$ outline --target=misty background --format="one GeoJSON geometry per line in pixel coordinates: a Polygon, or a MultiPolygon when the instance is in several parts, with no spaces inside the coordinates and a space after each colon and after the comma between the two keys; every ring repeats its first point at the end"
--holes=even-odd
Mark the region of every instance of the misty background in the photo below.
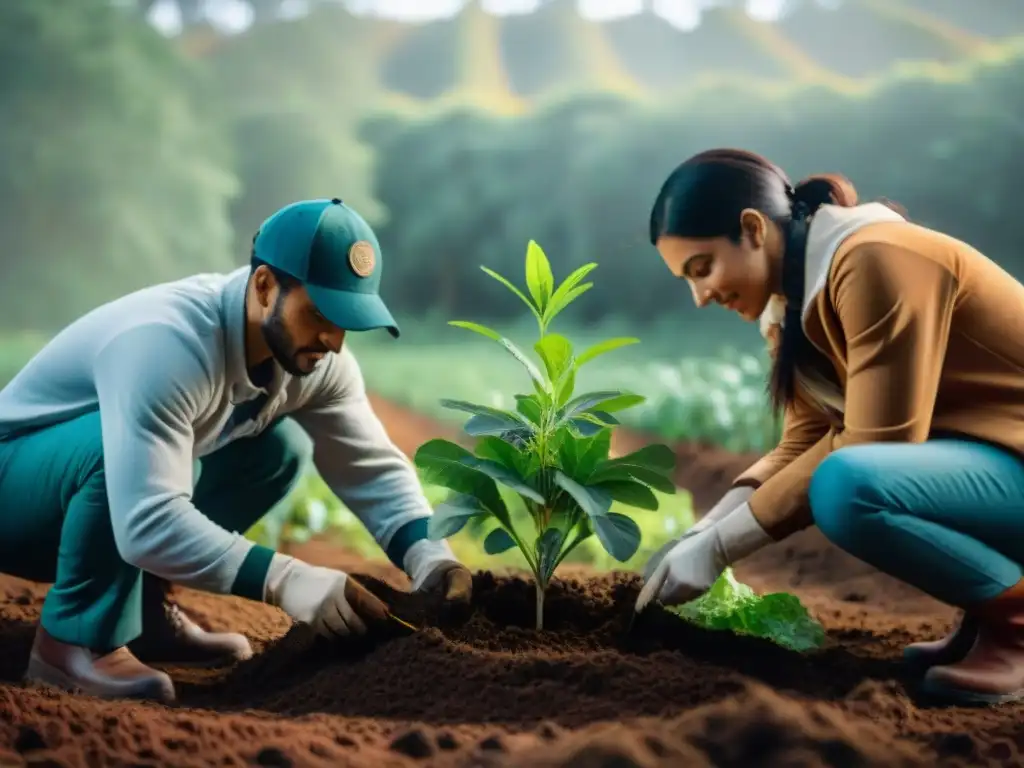
{"type": "Polygon", "coordinates": [[[1024,217],[1020,212],[1024,127],[1024,3],[1017,0],[757,0],[753,2],[514,0],[5,0],[0,6],[0,256],[3,260],[0,308],[6,376],[38,342],[95,305],[142,286],[203,271],[225,271],[246,263],[253,234],[266,215],[297,198],[340,196],[377,226],[385,253],[384,294],[411,341],[391,346],[394,357],[413,347],[417,333],[463,339],[465,332],[443,325],[453,317],[503,324],[520,322],[525,310],[513,295],[478,269],[484,264],[520,283],[526,244],[533,237],[545,248],[559,280],[584,262],[598,261],[593,290],[568,311],[566,321],[582,327],[621,327],[668,354],[698,354],[723,344],[758,348],[757,330],[719,307],[695,311],[687,286],[670,277],[646,237],[648,209],[662,180],[678,161],[709,146],[740,146],[764,153],[797,180],[812,172],[837,171],[849,175],[865,200],[882,195],[904,204],[913,219],[966,239],[1020,278],[1024,272],[1024,217]]]}

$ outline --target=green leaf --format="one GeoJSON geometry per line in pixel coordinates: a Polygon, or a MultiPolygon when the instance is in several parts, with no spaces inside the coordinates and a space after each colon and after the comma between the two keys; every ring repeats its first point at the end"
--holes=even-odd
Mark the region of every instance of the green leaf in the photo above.
{"type": "Polygon", "coordinates": [[[495,435],[500,435],[509,430],[527,429],[531,435],[533,431],[530,424],[517,413],[482,405],[475,404],[460,400],[441,399],[440,404],[444,407],[473,414],[472,418],[468,420],[464,426],[464,430],[472,436],[495,435]]]}
{"type": "Polygon", "coordinates": [[[624,562],[630,559],[637,551],[641,542],[641,531],[636,522],[627,516],[612,511],[607,514],[591,517],[596,535],[607,552],[618,561],[624,562]]]}
{"type": "Polygon", "coordinates": [[[581,438],[588,438],[597,434],[606,427],[591,420],[583,419],[575,419],[570,422],[570,426],[579,434],[581,438]]]}
{"type": "Polygon", "coordinates": [[[480,324],[468,321],[449,321],[447,325],[463,328],[474,332],[496,341],[501,342],[503,337],[500,333],[480,324]]]}
{"type": "Polygon", "coordinates": [[[563,406],[558,412],[556,423],[562,423],[573,419],[585,412],[614,399],[620,397],[623,393],[619,390],[608,390],[587,393],[577,396],[563,406]]]}
{"type": "Polygon", "coordinates": [[[459,460],[465,465],[488,476],[515,491],[521,495],[534,501],[539,504],[545,503],[544,497],[525,481],[516,470],[508,468],[495,461],[474,456],[470,454],[459,460]]]}
{"type": "Polygon", "coordinates": [[[639,343],[640,339],[629,337],[620,337],[606,340],[598,343],[590,347],[576,358],[576,367],[580,367],[591,360],[601,355],[626,346],[639,343]]]}
{"type": "Polygon", "coordinates": [[[534,300],[535,305],[543,318],[554,289],[554,281],[549,261],[540,245],[531,239],[528,244],[526,258],[526,278],[527,286],[534,300]]]}
{"type": "Polygon", "coordinates": [[[541,421],[542,411],[542,407],[536,395],[516,395],[515,398],[517,402],[517,411],[526,419],[535,425],[539,426],[541,421]]]}
{"type": "Polygon", "coordinates": [[[636,480],[654,489],[667,495],[672,495],[676,493],[677,489],[672,479],[657,471],[641,465],[615,465],[610,460],[601,464],[593,471],[588,480],[590,484],[598,485],[609,481],[636,480]]]}
{"type": "Polygon", "coordinates": [[[543,317],[531,301],[517,288],[509,281],[501,275],[485,266],[481,266],[481,270],[502,284],[522,300],[539,322],[543,322],[543,317]]]}
{"type": "Polygon", "coordinates": [[[785,593],[776,593],[760,596],[747,586],[737,581],[731,568],[727,568],[708,592],[692,602],[667,610],[707,629],[730,631],[761,637],[793,651],[806,652],[819,648],[825,643],[826,634],[821,624],[812,617],[796,596],[785,593]]]}
{"type": "Polygon", "coordinates": [[[581,414],[580,418],[602,426],[614,426],[620,424],[619,420],[610,414],[602,410],[590,410],[581,414]]]}
{"type": "Polygon", "coordinates": [[[539,387],[539,392],[545,392],[547,388],[547,382],[541,372],[533,362],[511,341],[503,337],[500,342],[523,366],[527,371],[535,385],[539,387]]]}
{"type": "Polygon", "coordinates": [[[646,402],[646,397],[630,393],[626,393],[601,403],[601,410],[607,413],[613,413],[627,409],[646,402]]]}
{"type": "Polygon", "coordinates": [[[574,478],[581,482],[586,482],[597,467],[608,458],[611,442],[611,429],[602,429],[597,434],[582,441],[578,445],[578,458],[576,462],[575,471],[568,473],[574,478]]]}
{"type": "Polygon", "coordinates": [[[527,477],[528,457],[504,437],[484,436],[478,441],[475,447],[475,452],[477,456],[497,462],[507,468],[516,472],[523,477],[527,477]]]}
{"type": "Polygon", "coordinates": [[[612,460],[609,462],[618,465],[637,465],[646,467],[666,475],[673,473],[676,467],[676,454],[671,448],[663,444],[649,444],[635,451],[612,460]]]}
{"type": "Polygon", "coordinates": [[[576,477],[579,473],[578,467],[580,458],[579,453],[581,442],[569,436],[569,439],[562,439],[557,448],[558,452],[559,463],[561,470],[571,477],[576,477]]]}
{"type": "Polygon", "coordinates": [[[656,511],[659,507],[659,502],[657,498],[648,486],[634,480],[611,480],[597,483],[594,486],[601,488],[609,493],[614,500],[633,507],[647,510],[656,511]]]}
{"type": "Polygon", "coordinates": [[[548,321],[578,298],[593,287],[593,283],[585,283],[571,289],[558,299],[557,306],[554,299],[549,307],[548,317],[548,321]]]}
{"type": "Polygon", "coordinates": [[[472,518],[486,515],[489,511],[478,498],[467,494],[457,494],[435,507],[432,514],[428,520],[428,538],[435,541],[447,538],[459,532],[466,524],[472,518]]]}
{"type": "Polygon", "coordinates": [[[602,489],[591,486],[585,486],[577,482],[562,471],[555,471],[555,483],[569,494],[586,514],[592,519],[602,516],[607,515],[612,503],[612,498],[608,492],[602,489]]]}
{"type": "Polygon", "coordinates": [[[563,310],[584,291],[574,292],[585,276],[597,267],[597,263],[587,263],[573,271],[554,292],[549,303],[545,319],[549,323],[557,314],[563,310]]]}
{"type": "Polygon", "coordinates": [[[517,546],[516,542],[505,528],[496,528],[488,534],[484,541],[484,549],[487,554],[495,555],[500,554],[517,546]]]}
{"type": "Polygon", "coordinates": [[[557,528],[548,528],[538,537],[536,546],[537,550],[538,569],[542,580],[546,583],[551,577],[559,561],[559,556],[562,545],[565,540],[565,533],[557,528]]]}
{"type": "Polygon", "coordinates": [[[559,408],[563,407],[572,396],[574,391],[576,376],[574,367],[569,369],[559,385],[555,394],[555,403],[559,408]]]}
{"type": "Polygon", "coordinates": [[[424,482],[448,488],[459,493],[472,496],[489,511],[500,519],[507,519],[508,512],[494,479],[464,463],[464,458],[477,459],[468,450],[452,442],[441,438],[435,438],[425,443],[418,448],[414,456],[414,463],[420,470],[424,482]]]}
{"type": "Polygon", "coordinates": [[[534,348],[544,365],[549,379],[553,384],[557,384],[572,364],[573,347],[567,338],[557,333],[548,333],[537,341],[534,348]]]}

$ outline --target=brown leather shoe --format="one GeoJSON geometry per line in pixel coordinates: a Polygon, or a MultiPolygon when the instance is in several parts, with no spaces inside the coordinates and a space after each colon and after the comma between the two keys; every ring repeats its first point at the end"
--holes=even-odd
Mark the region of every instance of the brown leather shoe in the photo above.
{"type": "Polygon", "coordinates": [[[978,620],[977,638],[962,661],[934,666],[924,675],[923,688],[928,694],[961,704],[996,704],[1024,699],[1024,579],[991,601],[972,609],[978,620]]]}
{"type": "Polygon", "coordinates": [[[101,655],[86,648],[61,642],[38,627],[25,676],[26,681],[46,684],[69,691],[80,691],[86,694],[103,698],[128,698],[172,702],[176,695],[174,684],[167,674],[144,666],[125,646],[101,655]]]}
{"type": "Polygon", "coordinates": [[[232,664],[252,657],[253,651],[247,638],[243,634],[208,632],[191,619],[171,597],[171,586],[166,582],[145,573],[143,588],[143,633],[127,646],[139,660],[151,664],[185,667],[209,667],[232,664]]]}
{"type": "Polygon", "coordinates": [[[949,634],[939,640],[914,643],[905,647],[903,653],[904,662],[918,672],[923,672],[933,666],[951,664],[962,660],[970,650],[976,640],[978,632],[978,623],[976,617],[964,611],[949,634]]]}

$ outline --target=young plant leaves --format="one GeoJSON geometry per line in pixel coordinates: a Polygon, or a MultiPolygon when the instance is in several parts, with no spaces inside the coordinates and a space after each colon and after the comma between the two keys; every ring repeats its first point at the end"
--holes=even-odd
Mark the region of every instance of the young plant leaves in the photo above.
{"type": "Polygon", "coordinates": [[[574,419],[584,413],[608,401],[621,397],[624,393],[620,389],[587,393],[577,396],[567,403],[559,410],[556,423],[560,424],[574,419]]]}
{"type": "MultiPolygon", "coordinates": [[[[465,459],[477,460],[470,452],[456,444],[441,438],[435,438],[421,445],[414,457],[414,463],[422,472],[424,482],[448,488],[461,494],[472,496],[487,510],[503,521],[508,518],[509,514],[494,479],[465,463],[465,459]]],[[[463,510],[467,509],[465,500],[460,500],[456,505],[463,510]]]]}
{"type": "Polygon", "coordinates": [[[583,511],[592,519],[603,516],[608,514],[612,503],[612,497],[608,492],[598,487],[581,485],[562,471],[555,471],[555,483],[572,497],[583,511]]]}
{"type": "Polygon", "coordinates": [[[459,460],[463,464],[494,479],[525,497],[542,505],[546,499],[521,477],[515,469],[511,469],[498,462],[468,454],[459,460]]]}
{"type": "Polygon", "coordinates": [[[652,511],[656,511],[659,507],[659,502],[657,498],[647,485],[634,480],[612,480],[598,483],[594,485],[608,492],[614,500],[629,506],[652,511]]]}
{"type": "Polygon", "coordinates": [[[597,263],[587,263],[573,271],[553,293],[544,318],[545,324],[550,324],[554,317],[568,306],[574,300],[593,284],[588,284],[584,287],[580,286],[581,281],[593,270],[597,267],[597,263]]]}
{"type": "Polygon", "coordinates": [[[573,365],[573,348],[568,339],[558,333],[548,333],[535,343],[535,348],[545,367],[549,379],[555,386],[573,365]]]}
{"type": "Polygon", "coordinates": [[[596,434],[577,443],[575,466],[569,474],[578,481],[584,483],[588,482],[591,475],[601,462],[606,461],[609,455],[611,443],[611,429],[602,429],[596,434]]]}
{"type": "Polygon", "coordinates": [[[676,494],[676,487],[672,479],[658,471],[642,465],[622,464],[614,464],[612,460],[604,462],[596,468],[589,478],[589,484],[598,485],[610,481],[635,480],[668,495],[676,494]]]}
{"type": "Polygon", "coordinates": [[[484,459],[489,459],[498,463],[510,470],[516,472],[520,477],[528,478],[530,465],[529,457],[504,437],[485,436],[480,439],[475,448],[476,455],[484,459]]]}
{"type": "Polygon", "coordinates": [[[456,494],[447,500],[435,506],[433,513],[428,520],[428,538],[437,541],[450,537],[457,533],[474,517],[487,515],[489,511],[476,497],[466,494],[456,494]]]}
{"type": "Polygon", "coordinates": [[[448,325],[469,330],[496,341],[501,342],[503,336],[496,331],[480,324],[468,321],[456,321],[449,321],[448,325]]]}
{"type": "Polygon", "coordinates": [[[500,554],[517,546],[516,542],[505,528],[496,528],[489,533],[484,542],[484,549],[487,554],[495,555],[500,554]]]}
{"type": "Polygon", "coordinates": [[[535,386],[544,391],[546,387],[545,379],[537,367],[512,341],[490,328],[470,321],[449,321],[449,325],[466,329],[474,332],[496,341],[502,346],[518,361],[522,364],[530,376],[535,386]]]}
{"type": "Polygon", "coordinates": [[[541,246],[531,239],[528,244],[526,258],[526,280],[528,289],[534,300],[534,304],[542,318],[543,325],[546,326],[549,319],[545,316],[554,288],[554,281],[549,261],[541,246]]]}
{"type": "Polygon", "coordinates": [[[527,306],[538,322],[543,328],[543,317],[534,305],[522,292],[503,276],[485,266],[481,266],[481,270],[493,278],[501,283],[518,297],[527,306]]]}
{"type": "Polygon", "coordinates": [[[618,465],[637,465],[647,467],[666,475],[671,474],[676,468],[676,455],[668,446],[661,444],[650,444],[630,453],[614,459],[611,463],[618,465]]]}
{"type": "Polygon", "coordinates": [[[475,404],[460,400],[442,399],[439,403],[444,407],[473,414],[472,418],[467,421],[463,428],[470,436],[500,435],[509,430],[527,429],[532,434],[532,428],[529,422],[517,413],[482,405],[475,404]]]}
{"type": "Polygon", "coordinates": [[[612,413],[624,410],[646,402],[646,398],[639,395],[629,393],[601,402],[601,410],[607,413],[612,413]]]}
{"type": "Polygon", "coordinates": [[[641,531],[636,522],[627,516],[613,512],[591,518],[595,532],[606,551],[622,563],[628,560],[638,551],[641,540],[641,531]]]}
{"type": "Polygon", "coordinates": [[[601,355],[626,346],[639,343],[639,339],[630,337],[621,337],[606,340],[598,343],[590,347],[578,356],[576,360],[577,367],[580,367],[591,360],[601,355]]]}

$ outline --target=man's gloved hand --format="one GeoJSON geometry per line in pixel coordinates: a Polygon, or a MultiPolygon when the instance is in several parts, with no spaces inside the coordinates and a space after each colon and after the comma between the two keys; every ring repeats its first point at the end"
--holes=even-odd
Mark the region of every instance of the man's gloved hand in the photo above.
{"type": "Polygon", "coordinates": [[[703,531],[749,500],[755,489],[748,486],[740,486],[729,489],[722,497],[699,521],[689,528],[679,537],[668,542],[660,548],[650,557],[645,565],[643,576],[645,581],[649,581],[667,553],[675,547],[678,543],[703,531]]]}
{"type": "Polygon", "coordinates": [[[411,579],[413,591],[432,591],[440,589],[446,603],[455,606],[468,606],[472,598],[472,575],[468,569],[457,560],[447,542],[424,539],[412,544],[404,558],[404,570],[411,579]]]}
{"type": "Polygon", "coordinates": [[[370,626],[386,622],[388,615],[388,607],[346,572],[311,565],[292,557],[278,553],[273,557],[264,587],[264,601],[281,609],[296,621],[311,625],[317,634],[327,637],[343,637],[366,634],[370,626]]]}
{"type": "Polygon", "coordinates": [[[665,605],[678,605],[698,598],[711,587],[727,567],[773,541],[753,516],[749,504],[743,502],[739,507],[694,535],[684,538],[673,546],[650,575],[636,602],[635,611],[640,612],[654,599],[665,605]]]}

